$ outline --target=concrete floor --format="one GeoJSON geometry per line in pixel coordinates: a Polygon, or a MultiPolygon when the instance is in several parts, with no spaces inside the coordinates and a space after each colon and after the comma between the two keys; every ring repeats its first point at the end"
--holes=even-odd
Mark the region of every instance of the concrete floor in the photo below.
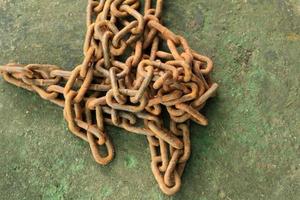
{"type": "MultiPolygon", "coordinates": [[[[204,111],[211,124],[205,128],[192,124],[192,154],[183,177],[183,184],[180,192],[172,197],[167,197],[161,193],[152,175],[150,168],[150,156],[145,138],[130,134],[125,134],[120,129],[109,127],[117,153],[115,160],[109,166],[103,167],[96,164],[92,159],[88,145],[70,134],[63,119],[62,110],[56,106],[42,100],[36,95],[10,85],[0,79],[0,199],[167,199],[212,200],[216,199],[239,200],[253,199],[292,200],[300,199],[300,93],[299,89],[300,75],[300,0],[172,0],[165,3],[164,21],[172,30],[187,37],[194,49],[212,57],[215,62],[214,78],[221,86],[218,97],[209,102],[204,111]]],[[[32,0],[16,1],[12,0],[0,0],[0,63],[16,62],[25,63],[51,63],[70,69],[82,60],[82,47],[85,30],[85,14],[86,0],[71,1],[67,0],[38,1],[32,0]]]]}

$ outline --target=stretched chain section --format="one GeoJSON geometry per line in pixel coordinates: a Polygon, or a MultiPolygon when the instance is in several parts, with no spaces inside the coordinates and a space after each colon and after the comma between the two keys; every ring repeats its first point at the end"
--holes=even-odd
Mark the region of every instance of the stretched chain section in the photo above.
{"type": "Polygon", "coordinates": [[[101,165],[105,165],[112,161],[115,152],[112,141],[105,129],[105,123],[116,126],[133,133],[146,136],[148,141],[151,154],[151,169],[160,188],[166,195],[172,195],[179,191],[181,184],[181,177],[191,152],[189,124],[191,120],[205,127],[208,123],[206,117],[199,112],[204,106],[207,100],[215,95],[218,85],[211,80],[210,75],[214,65],[211,59],[192,50],[184,37],[175,34],[161,23],[161,19],[163,0],[157,0],[154,6],[151,0],[145,0],[143,13],[139,12],[140,4],[138,0],[88,0],[86,24],[87,28],[83,50],[84,58],[83,62],[71,71],[66,71],[59,67],[52,65],[30,64],[31,65],[9,64],[0,67],[0,72],[5,81],[36,93],[44,99],[51,101],[64,109],[64,117],[71,132],[88,143],[95,161],[101,165]],[[162,110],[166,110],[164,115],[167,120],[162,120],[162,110]]]}

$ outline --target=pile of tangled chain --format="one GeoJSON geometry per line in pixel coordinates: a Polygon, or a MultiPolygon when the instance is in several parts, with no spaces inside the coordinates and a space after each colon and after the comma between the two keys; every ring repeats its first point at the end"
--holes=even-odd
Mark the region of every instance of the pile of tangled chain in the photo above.
{"type": "Polygon", "coordinates": [[[114,154],[114,146],[108,134],[105,130],[105,124],[116,126],[124,129],[130,132],[146,136],[148,141],[151,155],[151,168],[154,176],[161,190],[168,195],[172,195],[179,191],[181,184],[181,179],[186,163],[190,156],[191,150],[189,124],[190,119],[201,125],[206,126],[209,121],[198,111],[203,108],[207,100],[215,95],[218,85],[212,82],[210,76],[213,66],[211,59],[192,50],[184,37],[177,35],[161,24],[161,17],[163,0],[157,0],[154,6],[151,0],[145,0],[143,14],[139,13],[140,4],[139,0],[89,0],[87,8],[87,30],[83,49],[84,57],[83,62],[71,71],[66,71],[59,67],[53,65],[31,64],[27,65],[9,64],[0,67],[0,72],[4,80],[19,87],[38,93],[42,98],[50,101],[64,108],[64,117],[71,132],[88,143],[95,161],[103,166],[112,161],[114,154]],[[164,121],[162,115],[163,110],[168,119],[164,121]]]}

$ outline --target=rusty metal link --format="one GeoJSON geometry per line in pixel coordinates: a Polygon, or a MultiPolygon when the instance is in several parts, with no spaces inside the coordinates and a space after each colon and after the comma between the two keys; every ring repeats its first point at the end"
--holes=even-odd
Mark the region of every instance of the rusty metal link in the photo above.
{"type": "MultiPolygon", "coordinates": [[[[109,106],[115,109],[120,110],[131,112],[135,112],[134,113],[143,111],[147,105],[148,99],[147,95],[142,96],[142,97],[139,101],[139,105],[122,105],[113,100],[113,91],[112,89],[108,91],[106,95],[106,101],[109,106]]],[[[133,97],[137,95],[139,91],[127,89],[121,89],[119,90],[121,94],[126,95],[130,97],[133,97]]]]}
{"type": "Polygon", "coordinates": [[[173,147],[177,149],[182,149],[183,147],[183,145],[181,141],[173,134],[170,131],[156,125],[154,122],[150,121],[148,124],[149,129],[154,132],[155,135],[159,138],[163,140],[169,144],[173,147]]]}
{"type": "Polygon", "coordinates": [[[162,159],[161,157],[154,157],[153,159],[152,157],[151,167],[153,174],[160,188],[164,193],[168,195],[172,195],[179,191],[181,184],[181,180],[179,175],[177,171],[175,169],[174,174],[174,185],[170,187],[165,183],[164,178],[162,174],[159,169],[159,166],[158,166],[162,159]]]}
{"type": "Polygon", "coordinates": [[[144,0],[144,13],[141,13],[139,0],[88,0],[86,22],[86,34],[84,39],[83,52],[84,60],[70,72],[54,65],[28,64],[30,65],[8,64],[0,67],[0,74],[6,82],[36,93],[42,98],[50,101],[63,108],[63,114],[70,131],[75,135],[89,144],[94,160],[101,165],[105,165],[111,162],[115,153],[113,144],[110,138],[110,133],[104,130],[107,124],[121,128],[135,134],[146,136],[149,145],[151,157],[151,170],[161,190],[168,195],[172,195],[179,191],[181,184],[181,177],[191,153],[191,143],[189,125],[191,120],[205,127],[209,122],[200,112],[208,100],[216,94],[218,84],[213,82],[210,75],[213,69],[213,63],[210,58],[194,51],[190,46],[185,38],[173,32],[161,23],[161,18],[163,7],[163,0],[144,0]],[[170,121],[169,125],[164,121],[170,121]]]}
{"type": "MultiPolygon", "coordinates": [[[[96,110],[96,125],[97,127],[105,136],[106,139],[104,144],[106,148],[107,155],[105,156],[101,155],[98,148],[99,143],[97,143],[95,136],[89,131],[87,129],[87,137],[91,150],[91,151],[96,162],[100,164],[105,165],[112,161],[112,160],[114,156],[114,148],[112,143],[108,135],[104,134],[104,124],[104,120],[101,107],[97,105],[96,110]]],[[[85,108],[85,112],[87,121],[89,126],[91,126],[93,120],[92,119],[92,115],[90,110],[86,107],[85,108]]]]}

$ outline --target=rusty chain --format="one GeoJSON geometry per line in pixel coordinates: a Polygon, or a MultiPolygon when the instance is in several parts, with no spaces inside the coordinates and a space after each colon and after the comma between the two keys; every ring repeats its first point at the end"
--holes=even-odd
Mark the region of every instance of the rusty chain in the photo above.
{"type": "Polygon", "coordinates": [[[66,71],[59,67],[52,65],[31,64],[27,65],[9,64],[0,67],[0,72],[4,80],[12,84],[36,93],[44,99],[48,100],[64,108],[64,117],[71,132],[88,143],[95,161],[101,165],[105,165],[112,161],[115,152],[112,141],[105,129],[105,124],[114,125],[136,134],[145,135],[148,141],[151,155],[151,169],[160,188],[166,195],[172,195],[179,191],[181,184],[181,177],[191,152],[189,124],[190,119],[201,125],[206,126],[209,121],[198,111],[203,108],[207,100],[215,95],[218,85],[211,80],[210,75],[213,68],[213,63],[211,59],[192,50],[184,37],[175,34],[161,23],[161,19],[163,0],[157,0],[154,6],[151,0],[145,0],[143,14],[138,10],[141,6],[139,0],[88,0],[86,24],[87,28],[83,50],[84,58],[83,62],[71,71],[66,71]],[[162,110],[166,110],[169,117],[169,126],[161,119],[162,110]],[[100,148],[105,149],[106,154],[100,153],[100,148]]]}

